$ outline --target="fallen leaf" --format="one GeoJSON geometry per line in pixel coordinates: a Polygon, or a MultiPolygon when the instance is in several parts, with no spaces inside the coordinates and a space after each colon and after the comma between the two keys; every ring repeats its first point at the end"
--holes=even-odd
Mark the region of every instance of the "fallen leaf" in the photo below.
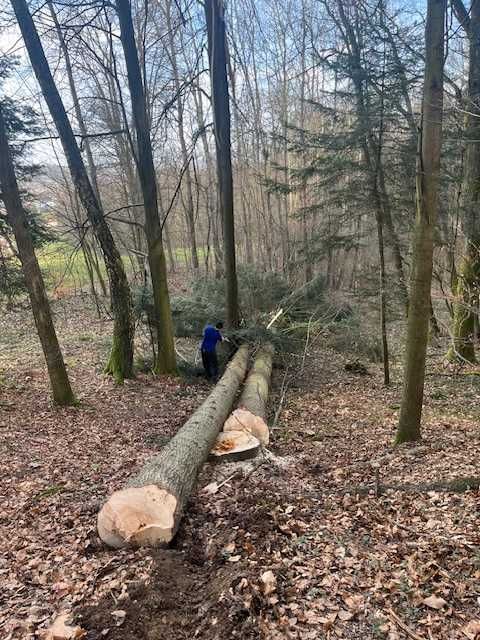
{"type": "Polygon", "coordinates": [[[353,618],[355,614],[350,611],[348,611],[344,609],[340,609],[338,612],[338,618],[343,621],[347,621],[353,618]]]}
{"type": "Polygon", "coordinates": [[[124,623],[126,616],[126,611],[124,610],[116,610],[111,612],[111,615],[115,618],[115,622],[116,626],[120,626],[124,623]]]}
{"type": "Polygon", "coordinates": [[[231,542],[224,547],[224,552],[230,554],[231,554],[234,552],[235,548],[235,542],[231,542]]]}
{"type": "Polygon", "coordinates": [[[276,590],[277,581],[275,576],[271,570],[268,570],[263,573],[260,578],[263,585],[262,587],[264,595],[268,596],[276,590]]]}
{"type": "Polygon", "coordinates": [[[211,482],[202,489],[202,493],[209,494],[214,494],[218,491],[219,487],[217,482],[211,482]]]}
{"type": "Polygon", "coordinates": [[[462,633],[470,640],[477,640],[480,636],[480,620],[471,620],[466,626],[462,628],[462,633]]]}
{"type": "Polygon", "coordinates": [[[443,598],[435,596],[436,595],[431,595],[430,597],[424,598],[422,602],[427,606],[432,609],[439,610],[443,608],[447,603],[443,598]]]}
{"type": "Polygon", "coordinates": [[[232,557],[228,558],[228,562],[232,562],[233,563],[238,562],[241,558],[241,556],[240,555],[236,555],[234,556],[230,556],[232,557]]]}
{"type": "Polygon", "coordinates": [[[344,597],[344,601],[348,608],[355,613],[361,610],[364,606],[364,597],[361,595],[352,595],[354,596],[344,597]]]}

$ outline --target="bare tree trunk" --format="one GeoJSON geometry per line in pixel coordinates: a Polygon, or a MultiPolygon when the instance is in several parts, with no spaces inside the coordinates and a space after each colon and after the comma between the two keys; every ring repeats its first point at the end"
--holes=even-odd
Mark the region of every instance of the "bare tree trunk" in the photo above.
{"type": "Polygon", "coordinates": [[[56,334],[49,304],[41,271],[37,260],[26,214],[22,204],[9,145],[2,111],[0,106],[0,174],[1,196],[6,209],[8,221],[13,230],[32,307],[34,318],[47,366],[54,403],[61,405],[71,405],[76,402],[71,387],[60,347],[56,334]]]}
{"type": "Polygon", "coordinates": [[[238,287],[236,269],[235,225],[234,222],[233,189],[230,131],[230,110],[228,88],[226,60],[226,35],[223,6],[222,0],[205,0],[205,11],[207,28],[215,133],[219,198],[223,221],[224,251],[227,297],[227,324],[231,327],[238,327],[240,322],[238,298],[238,287]]]}
{"type": "Polygon", "coordinates": [[[382,346],[382,354],[384,374],[384,383],[387,387],[390,383],[389,356],[386,323],[386,276],[384,251],[383,222],[382,217],[377,214],[376,218],[377,226],[377,236],[379,255],[380,277],[380,323],[382,346]]]}
{"type": "Polygon", "coordinates": [[[210,221],[212,231],[214,266],[215,264],[215,278],[219,279],[223,276],[222,255],[218,230],[218,205],[217,207],[218,197],[215,187],[214,165],[208,142],[206,131],[206,124],[203,109],[202,91],[195,91],[193,95],[196,107],[197,117],[207,168],[208,181],[207,198],[207,214],[210,221]]]}
{"type": "Polygon", "coordinates": [[[462,208],[462,224],[465,237],[464,253],[456,274],[453,328],[453,343],[447,355],[450,360],[458,360],[476,363],[475,348],[475,321],[478,304],[478,290],[480,279],[480,216],[478,210],[480,198],[480,4],[479,0],[472,0],[469,16],[461,0],[455,0],[453,4],[458,18],[466,30],[469,40],[468,99],[466,107],[466,131],[465,136],[467,140],[464,165],[462,208]]]}
{"type": "Polygon", "coordinates": [[[173,328],[167,280],[167,272],[158,207],[156,178],[144,90],[134,33],[129,0],[116,0],[116,6],[120,24],[120,35],[125,57],[134,120],[136,131],[138,173],[142,190],[145,214],[145,228],[148,246],[148,257],[153,290],[157,340],[157,359],[154,370],[158,373],[176,373],[176,365],[173,328]]]}
{"type": "Polygon", "coordinates": [[[53,120],[56,126],[68,164],[74,185],[101,246],[109,278],[114,320],[113,345],[106,371],[113,374],[119,384],[125,378],[133,376],[133,346],[134,328],[130,290],[120,254],[117,249],[111,232],[103,216],[100,204],[90,181],[77,143],[60,96],[54,81],[37,32],[25,0],[10,0],[27,49],[32,66],[53,120]]]}
{"type": "MultiPolygon", "coordinates": [[[[300,108],[300,122],[302,154],[302,163],[305,168],[307,161],[305,146],[305,128],[306,124],[305,111],[305,103],[306,97],[305,93],[306,83],[306,40],[307,30],[305,6],[305,0],[302,0],[302,37],[301,60],[301,85],[300,108]]],[[[302,211],[301,216],[303,243],[304,277],[307,284],[312,278],[312,261],[309,246],[309,239],[307,219],[305,210],[307,205],[307,182],[305,178],[302,178],[300,199],[302,211]]]]}
{"type": "Polygon", "coordinates": [[[199,270],[199,262],[197,249],[195,223],[194,201],[193,196],[192,179],[190,167],[190,159],[186,143],[184,123],[184,107],[181,89],[180,76],[177,61],[177,55],[175,47],[173,26],[171,16],[171,0],[168,0],[165,5],[166,21],[171,62],[176,95],[178,126],[178,131],[182,156],[183,166],[185,167],[186,205],[185,209],[193,269],[197,273],[199,270]]]}
{"type": "Polygon", "coordinates": [[[433,259],[434,237],[438,206],[438,185],[442,139],[443,99],[444,37],[446,0],[428,0],[427,17],[425,34],[426,46],[426,58],[422,112],[422,122],[417,171],[417,212],[413,243],[413,258],[411,276],[410,303],[406,341],[406,353],[403,391],[399,422],[396,438],[396,443],[419,440],[421,436],[421,421],[424,387],[426,355],[430,314],[430,301],[433,259]]]}
{"type": "Polygon", "coordinates": [[[47,4],[54,23],[61,50],[64,57],[70,91],[72,98],[75,114],[78,124],[80,133],[82,136],[82,143],[85,149],[87,158],[87,163],[89,170],[91,183],[99,202],[101,201],[98,184],[97,172],[85,123],[81,109],[75,84],[69,52],[64,40],[60,25],[51,0],[48,0],[47,4]]]}

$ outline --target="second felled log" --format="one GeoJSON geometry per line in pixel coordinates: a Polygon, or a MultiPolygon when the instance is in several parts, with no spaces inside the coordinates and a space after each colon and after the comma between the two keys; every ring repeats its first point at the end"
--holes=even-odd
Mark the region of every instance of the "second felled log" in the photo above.
{"type": "Polygon", "coordinates": [[[272,370],[274,350],[272,344],[267,344],[258,351],[254,359],[253,365],[248,376],[238,403],[238,408],[230,415],[223,428],[223,432],[238,431],[245,431],[250,433],[259,440],[261,444],[266,445],[269,441],[269,430],[265,420],[272,370]]]}

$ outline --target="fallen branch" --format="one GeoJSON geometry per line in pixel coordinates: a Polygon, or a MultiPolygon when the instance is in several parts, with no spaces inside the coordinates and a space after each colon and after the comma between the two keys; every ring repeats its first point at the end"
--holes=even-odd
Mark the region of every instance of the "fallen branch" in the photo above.
{"type": "Polygon", "coordinates": [[[194,487],[199,471],[208,457],[217,436],[229,412],[239,386],[245,377],[249,352],[248,346],[244,345],[238,350],[221,379],[207,399],[163,449],[161,453],[150,460],[128,484],[126,488],[115,492],[103,506],[98,516],[97,524],[100,537],[109,546],[119,548],[129,545],[142,546],[155,546],[170,542],[176,533],[187,501],[194,487]]]}
{"type": "Polygon", "coordinates": [[[423,637],[418,635],[404,622],[399,617],[391,608],[388,612],[391,621],[393,622],[407,634],[411,638],[414,640],[425,640],[423,637]]]}

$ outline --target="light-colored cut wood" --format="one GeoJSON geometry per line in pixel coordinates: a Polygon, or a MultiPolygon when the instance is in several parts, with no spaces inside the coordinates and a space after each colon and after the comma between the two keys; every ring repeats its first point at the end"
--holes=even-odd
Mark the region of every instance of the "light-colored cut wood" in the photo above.
{"type": "Polygon", "coordinates": [[[108,545],[116,548],[130,545],[153,546],[164,545],[171,541],[177,530],[187,501],[193,489],[200,470],[215,443],[216,438],[230,411],[239,386],[245,376],[250,350],[245,344],[237,352],[229,364],[223,376],[205,401],[163,449],[159,455],[152,458],[129,482],[126,488],[114,493],[100,511],[97,524],[100,537],[108,545]]]}

